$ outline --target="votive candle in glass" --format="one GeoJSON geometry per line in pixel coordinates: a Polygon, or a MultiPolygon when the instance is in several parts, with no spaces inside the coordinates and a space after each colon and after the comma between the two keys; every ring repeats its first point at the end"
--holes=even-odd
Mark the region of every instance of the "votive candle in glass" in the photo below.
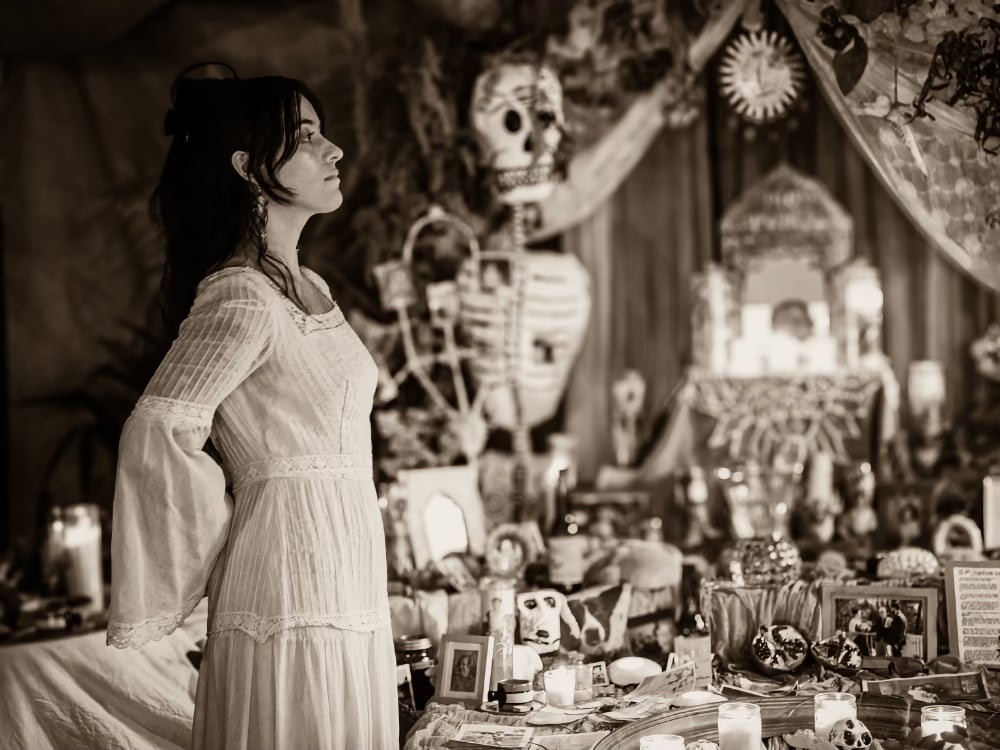
{"type": "Polygon", "coordinates": [[[965,709],[960,707],[947,705],[931,705],[921,708],[921,728],[925,734],[938,733],[953,731],[956,726],[966,727],[965,709]]]}
{"type": "Polygon", "coordinates": [[[639,746],[640,750],[685,750],[685,742],[684,737],[678,735],[668,734],[658,734],[654,735],[648,735],[641,737],[639,746]]]}
{"type": "Polygon", "coordinates": [[[814,695],[814,729],[818,738],[828,742],[831,729],[837,721],[848,718],[857,719],[856,697],[852,694],[841,692],[828,692],[814,695]]]}
{"type": "Polygon", "coordinates": [[[734,702],[720,704],[718,710],[718,729],[720,750],[759,750],[762,743],[762,724],[760,708],[757,704],[749,703],[734,702]]]}
{"type": "Polygon", "coordinates": [[[574,706],[574,695],[576,683],[576,671],[568,667],[558,667],[544,673],[544,683],[546,694],[546,700],[549,705],[560,707],[574,706]]]}

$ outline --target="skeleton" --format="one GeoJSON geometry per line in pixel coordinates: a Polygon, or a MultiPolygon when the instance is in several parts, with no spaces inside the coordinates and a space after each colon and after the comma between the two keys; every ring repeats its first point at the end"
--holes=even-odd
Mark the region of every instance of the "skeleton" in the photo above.
{"type": "Polygon", "coordinates": [[[552,191],[557,170],[556,158],[563,134],[562,90],[555,74],[544,66],[505,61],[483,72],[475,82],[470,114],[484,161],[492,172],[497,199],[512,208],[511,249],[483,254],[480,265],[466,264],[459,277],[462,325],[480,355],[473,360],[472,374],[481,390],[486,391],[486,412],[492,425],[511,430],[514,458],[512,503],[518,516],[525,516],[529,485],[530,427],[554,414],[586,326],[590,308],[587,273],[574,257],[556,253],[525,253],[525,204],[542,202],[552,191]]]}

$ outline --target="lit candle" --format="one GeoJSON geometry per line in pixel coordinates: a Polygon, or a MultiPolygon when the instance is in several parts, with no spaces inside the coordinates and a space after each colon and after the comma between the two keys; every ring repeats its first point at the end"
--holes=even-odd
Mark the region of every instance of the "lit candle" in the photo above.
{"type": "Polygon", "coordinates": [[[685,750],[685,742],[684,737],[678,735],[668,734],[658,734],[656,735],[648,735],[640,738],[640,742],[639,746],[640,750],[685,750]]]}
{"type": "Polygon", "coordinates": [[[546,700],[549,705],[560,707],[566,707],[574,705],[574,694],[576,683],[576,671],[563,666],[544,672],[544,682],[546,694],[546,700]]]}
{"type": "Polygon", "coordinates": [[[64,510],[63,546],[65,557],[65,566],[67,591],[70,596],[87,596],[91,603],[81,608],[88,612],[100,612],[104,607],[103,577],[101,563],[101,532],[98,507],[90,504],[68,505],[64,510]]]}
{"type": "Polygon", "coordinates": [[[759,705],[749,703],[726,703],[720,705],[718,711],[718,729],[720,750],[759,750],[762,743],[762,723],[759,705]]]}
{"type": "Polygon", "coordinates": [[[960,707],[944,705],[932,705],[921,708],[921,728],[925,734],[938,733],[953,731],[956,726],[966,727],[965,710],[960,707]]]}
{"type": "Polygon", "coordinates": [[[840,692],[829,692],[815,695],[814,700],[814,726],[817,737],[822,740],[829,741],[830,731],[837,721],[848,718],[857,719],[856,697],[852,694],[840,692]]]}

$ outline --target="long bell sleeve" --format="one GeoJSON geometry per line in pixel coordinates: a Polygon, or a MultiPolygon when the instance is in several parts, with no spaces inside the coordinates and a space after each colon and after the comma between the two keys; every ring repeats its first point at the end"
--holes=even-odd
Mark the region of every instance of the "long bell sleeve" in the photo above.
{"type": "Polygon", "coordinates": [[[274,340],[274,320],[267,289],[248,273],[204,281],[192,309],[170,349],[125,424],[120,441],[111,538],[112,580],[107,644],[135,648],[176,631],[204,595],[211,572],[226,543],[232,509],[222,468],[204,449],[218,405],[268,359],[274,340]]]}

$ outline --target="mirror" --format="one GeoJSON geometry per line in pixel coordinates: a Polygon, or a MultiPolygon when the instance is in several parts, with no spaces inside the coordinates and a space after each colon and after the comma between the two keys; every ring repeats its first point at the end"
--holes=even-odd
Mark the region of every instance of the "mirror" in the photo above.
{"type": "Polygon", "coordinates": [[[881,353],[882,293],[877,271],[862,260],[853,260],[853,224],[850,217],[819,182],[785,165],[781,165],[746,191],[726,212],[721,223],[722,264],[709,266],[696,280],[693,322],[694,367],[723,375],[788,375],[831,372],[865,366],[865,357],[881,353]]]}
{"type": "Polygon", "coordinates": [[[431,560],[440,560],[452,553],[464,553],[468,551],[469,542],[464,514],[458,502],[441,492],[433,495],[426,504],[423,512],[425,529],[432,530],[427,536],[428,553],[431,560]]]}
{"type": "Polygon", "coordinates": [[[419,569],[443,559],[451,553],[467,553],[477,556],[485,555],[486,537],[484,511],[478,485],[478,475],[474,466],[457,466],[399,471],[398,477],[399,493],[405,503],[405,518],[415,565],[419,569]]]}

